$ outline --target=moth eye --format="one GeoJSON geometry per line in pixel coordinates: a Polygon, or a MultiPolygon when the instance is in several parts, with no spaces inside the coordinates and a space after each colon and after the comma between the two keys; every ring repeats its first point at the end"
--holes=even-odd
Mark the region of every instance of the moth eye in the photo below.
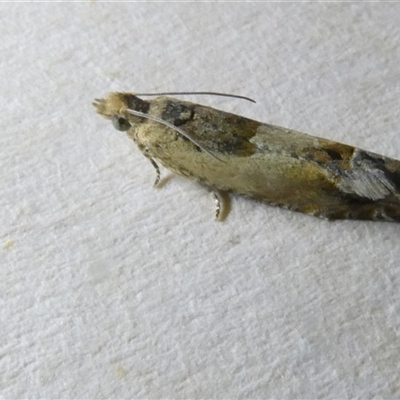
{"type": "Polygon", "coordinates": [[[114,127],[116,129],[120,131],[126,131],[130,129],[131,127],[131,126],[129,122],[126,118],[116,115],[114,115],[111,120],[114,127]]]}

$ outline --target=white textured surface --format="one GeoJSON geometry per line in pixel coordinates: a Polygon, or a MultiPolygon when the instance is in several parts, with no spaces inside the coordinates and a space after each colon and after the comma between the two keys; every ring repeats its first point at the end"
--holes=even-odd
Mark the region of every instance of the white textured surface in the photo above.
{"type": "Polygon", "coordinates": [[[4,398],[400,398],[400,319],[400,224],[356,222],[331,223],[235,197],[226,223],[213,222],[213,202],[206,190],[180,178],[170,179],[160,191],[152,188],[154,169],[129,140],[93,112],[92,100],[114,90],[141,91],[210,90],[248,95],[258,100],[256,105],[231,99],[193,98],[193,100],[261,120],[400,158],[400,44],[399,4],[387,3],[354,4],[212,3],[85,3],[0,4],[1,69],[0,170],[1,177],[0,270],[1,315],[0,344],[0,397],[4,398]]]}

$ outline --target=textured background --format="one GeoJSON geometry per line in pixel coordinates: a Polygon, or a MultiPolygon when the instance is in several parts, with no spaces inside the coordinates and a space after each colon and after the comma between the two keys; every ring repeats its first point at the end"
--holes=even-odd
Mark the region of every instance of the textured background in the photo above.
{"type": "Polygon", "coordinates": [[[9,3],[0,5],[1,71],[0,168],[0,278],[1,318],[0,341],[1,398],[318,398],[400,398],[400,292],[399,245],[400,225],[351,221],[332,223],[235,197],[229,218],[222,224],[213,221],[214,203],[206,190],[181,178],[169,179],[162,189],[153,189],[154,169],[129,140],[93,111],[92,100],[111,91],[184,91],[209,90],[246,95],[257,99],[257,105],[234,99],[198,97],[189,99],[267,122],[343,142],[400,159],[400,46],[400,4],[386,3],[325,4],[317,3],[83,3],[9,3]]]}

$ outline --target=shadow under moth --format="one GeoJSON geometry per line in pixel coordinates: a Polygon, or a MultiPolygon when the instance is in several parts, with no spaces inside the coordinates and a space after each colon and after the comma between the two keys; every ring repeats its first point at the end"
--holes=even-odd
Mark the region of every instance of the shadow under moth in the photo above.
{"type": "MultiPolygon", "coordinates": [[[[326,219],[352,219],[400,222],[400,161],[336,142],[253,120],[205,106],[164,96],[178,93],[143,94],[125,93],[110,93],[105,99],[95,99],[94,105],[98,113],[111,121],[116,129],[127,132],[141,151],[151,162],[157,173],[156,186],[160,178],[158,162],[174,173],[198,182],[214,192],[217,206],[216,217],[220,215],[220,193],[233,193],[281,207],[326,219]],[[144,100],[138,96],[155,96],[153,100],[144,100]]],[[[202,92],[193,94],[223,94],[202,92]]],[[[242,96],[224,95],[242,98],[242,96]]]]}

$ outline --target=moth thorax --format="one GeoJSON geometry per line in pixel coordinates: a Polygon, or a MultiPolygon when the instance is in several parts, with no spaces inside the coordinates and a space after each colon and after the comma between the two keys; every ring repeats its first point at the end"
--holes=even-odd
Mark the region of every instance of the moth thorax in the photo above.
{"type": "Polygon", "coordinates": [[[150,107],[150,102],[141,99],[132,94],[126,94],[127,98],[126,98],[128,109],[139,111],[143,113],[148,113],[148,111],[150,107]]]}

